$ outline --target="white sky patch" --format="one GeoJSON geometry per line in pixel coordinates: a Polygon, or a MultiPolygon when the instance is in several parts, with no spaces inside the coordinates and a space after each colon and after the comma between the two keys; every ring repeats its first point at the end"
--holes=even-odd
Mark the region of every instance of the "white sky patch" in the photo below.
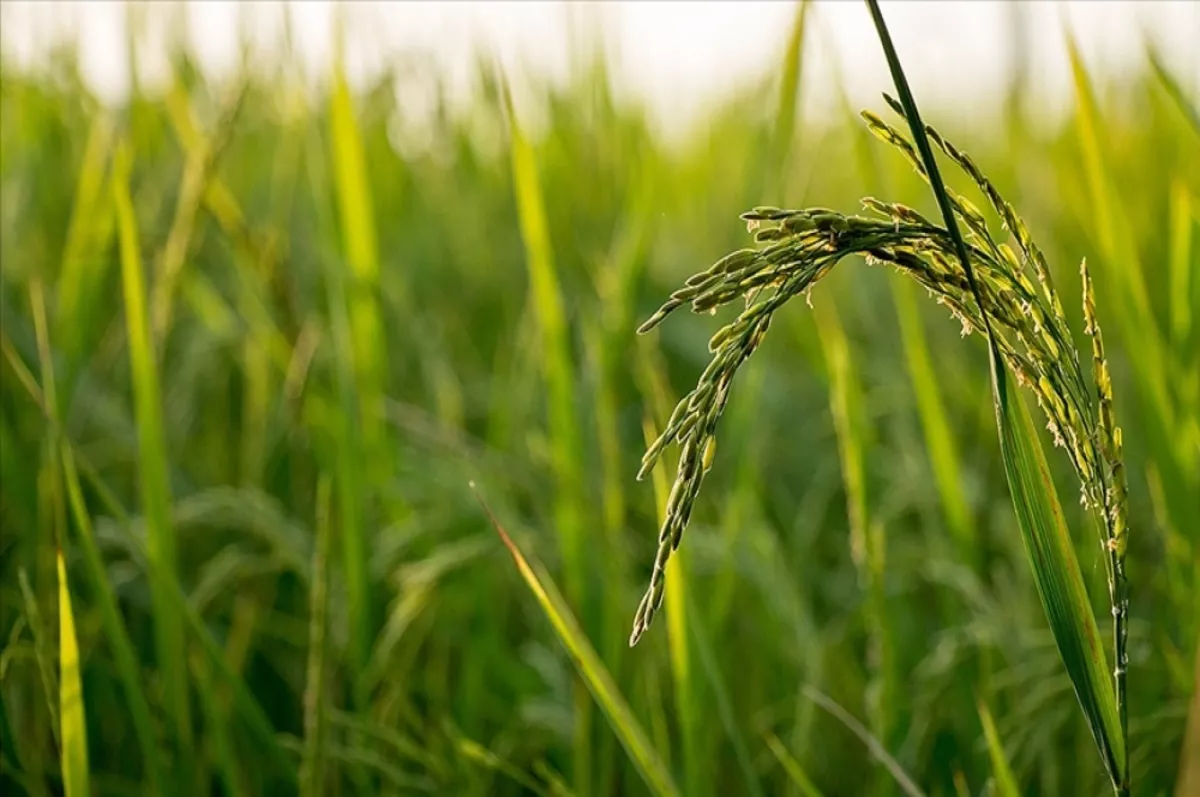
{"type": "MultiPolygon", "coordinates": [[[[509,70],[562,80],[581,50],[582,33],[601,33],[611,54],[615,89],[643,97],[667,133],[687,128],[710,105],[754,77],[768,75],[778,62],[797,6],[787,2],[501,2],[440,2],[359,2],[339,5],[346,16],[346,67],[351,82],[361,86],[394,58],[417,64],[417,77],[440,75],[461,99],[469,99],[474,56],[482,47],[509,70]]],[[[1187,0],[1060,2],[1021,2],[1033,105],[1054,116],[1069,107],[1071,90],[1063,31],[1072,30],[1091,69],[1101,74],[1122,74],[1138,66],[1146,36],[1161,46],[1165,61],[1193,96],[1200,88],[1200,3],[1187,0]]],[[[1013,41],[1009,4],[995,0],[889,2],[881,4],[915,92],[927,105],[952,106],[964,117],[996,105],[1010,73],[1013,41]]],[[[130,90],[124,0],[60,1],[6,0],[0,8],[0,41],[5,59],[27,65],[36,63],[56,36],[77,38],[86,79],[101,99],[118,103],[130,90]]],[[[247,31],[265,64],[283,43],[283,5],[290,5],[294,40],[308,81],[321,84],[333,54],[334,4],[328,0],[240,4],[231,0],[186,1],[189,44],[206,74],[220,81],[234,74],[240,56],[239,31],[247,31]]],[[[877,106],[880,91],[891,88],[885,62],[864,3],[846,0],[816,2],[808,29],[803,106],[816,113],[834,109],[833,76],[840,72],[851,104],[877,106]]],[[[151,24],[138,56],[144,86],[162,85],[168,67],[164,53],[167,16],[179,10],[179,2],[143,3],[151,24]]]]}

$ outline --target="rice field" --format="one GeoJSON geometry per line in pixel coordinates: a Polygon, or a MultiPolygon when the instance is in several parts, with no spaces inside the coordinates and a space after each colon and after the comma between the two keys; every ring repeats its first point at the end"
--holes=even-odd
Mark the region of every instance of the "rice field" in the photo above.
{"type": "Polygon", "coordinates": [[[1073,106],[1060,123],[1038,113],[1019,74],[987,119],[970,119],[915,92],[950,193],[938,204],[901,107],[843,105],[833,120],[805,118],[798,93],[813,34],[805,4],[774,67],[723,101],[681,141],[664,139],[635,100],[615,93],[602,49],[580,60],[565,83],[514,80],[480,57],[469,104],[455,105],[429,70],[398,63],[364,91],[352,90],[339,54],[318,87],[300,81],[294,53],[269,66],[247,61],[231,82],[207,80],[185,48],[171,50],[171,81],[109,108],[88,93],[75,50],[61,49],[40,72],[0,65],[0,789],[27,795],[829,795],[1065,795],[1109,793],[1115,765],[1138,795],[1200,795],[1200,97],[1149,48],[1137,73],[1098,80],[1072,48],[1073,106]],[[1056,517],[1070,612],[1047,598],[1033,505],[1056,517]],[[762,254],[790,244],[846,257],[804,283],[787,283],[795,258],[762,254]],[[417,84],[438,98],[427,130],[406,128],[399,87],[417,84]],[[982,294],[961,270],[941,210],[952,205],[981,277],[982,294]],[[1108,740],[1114,648],[1128,655],[1119,731],[1108,740]],[[1046,462],[1046,479],[1020,497],[1012,451],[1046,462]],[[770,331],[738,318],[783,285],[796,289],[770,308],[770,331]],[[1021,232],[954,154],[963,152],[1026,228],[1021,232]],[[1128,611],[1113,628],[1115,563],[1128,581],[1128,611]],[[1074,668],[1063,628],[1082,617],[1086,646],[1074,668]],[[1078,664],[1101,648],[1108,669],[1078,664]]]}

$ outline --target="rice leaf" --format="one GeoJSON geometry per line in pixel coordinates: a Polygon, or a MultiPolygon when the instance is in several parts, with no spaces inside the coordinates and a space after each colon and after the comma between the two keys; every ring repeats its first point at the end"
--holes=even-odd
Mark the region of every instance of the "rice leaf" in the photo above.
{"type": "Polygon", "coordinates": [[[990,711],[986,703],[981,699],[977,699],[977,710],[983,730],[992,766],[992,773],[998,797],[1021,797],[1016,781],[990,711]]]}
{"type": "MultiPolygon", "coordinates": [[[[562,300],[534,147],[520,126],[507,82],[501,75],[499,82],[508,125],[512,180],[529,281],[530,298],[536,318],[550,442],[550,452],[557,489],[552,507],[563,559],[568,600],[577,607],[586,628],[591,625],[589,584],[592,578],[584,536],[583,459],[576,408],[575,372],[571,354],[571,334],[562,300]]],[[[586,797],[592,769],[591,704],[581,683],[574,684],[575,718],[575,768],[576,790],[586,797]]]]}
{"type": "MultiPolygon", "coordinates": [[[[143,759],[143,777],[158,793],[164,790],[161,764],[148,702],[131,640],[120,613],[106,567],[96,541],[92,522],[83,497],[72,449],[60,435],[58,456],[70,510],[77,532],[75,536],[94,592],[93,600],[98,604],[101,626],[112,652],[143,759]]],[[[31,297],[47,413],[52,424],[61,430],[61,422],[57,405],[55,379],[44,300],[40,288],[31,292],[31,297]]]]}
{"type": "Polygon", "coordinates": [[[191,715],[184,662],[183,626],[172,591],[176,572],[176,540],[171,518],[171,500],[168,476],[170,465],[167,455],[157,363],[150,330],[144,274],[136,219],[129,184],[131,157],[128,144],[121,142],[114,158],[112,188],[117,217],[127,337],[133,384],[139,455],[138,459],[142,504],[147,527],[147,553],[153,565],[150,582],[157,656],[163,679],[167,714],[174,730],[174,741],[183,758],[181,778],[186,783],[189,756],[184,753],[192,748],[191,715]]]}
{"type": "MultiPolygon", "coordinates": [[[[1125,741],[1099,630],[1090,604],[1076,555],[1033,423],[1019,393],[1012,383],[1004,379],[996,409],[1003,461],[1020,530],[1034,574],[1037,589],[1058,649],[1114,787],[1126,791],[1128,774],[1125,741]]],[[[1004,366],[993,359],[993,370],[1004,366]]]]}
{"type": "Polygon", "coordinates": [[[821,791],[817,788],[800,763],[791,753],[774,733],[768,733],[765,738],[768,748],[780,763],[792,783],[804,797],[823,797],[821,791]]]}
{"type": "Polygon", "coordinates": [[[311,570],[312,574],[309,598],[309,631],[306,680],[304,695],[304,744],[300,770],[300,792],[303,797],[317,797],[325,792],[325,738],[328,726],[325,688],[327,651],[328,561],[331,534],[329,512],[331,485],[328,476],[321,476],[318,482],[317,496],[316,543],[314,547],[311,570]]]}
{"type": "Polygon", "coordinates": [[[51,642],[47,637],[47,633],[35,595],[24,568],[19,568],[18,573],[18,581],[24,604],[25,619],[33,637],[35,659],[39,673],[50,721],[51,730],[56,744],[61,745],[59,709],[59,686],[53,663],[53,656],[50,648],[51,642]]]}
{"type": "Polygon", "coordinates": [[[512,557],[519,573],[549,621],[575,667],[608,719],[611,726],[651,793],[657,797],[680,795],[667,768],[658,755],[597,654],[582,631],[558,589],[538,561],[526,558],[477,492],[477,497],[495,530],[512,557]]]}
{"type": "Polygon", "coordinates": [[[1195,103],[1186,96],[1180,84],[1163,63],[1157,48],[1148,39],[1145,46],[1147,58],[1152,70],[1164,90],[1172,100],[1179,111],[1188,122],[1195,135],[1200,136],[1200,110],[1195,103]]]}
{"type": "Polygon", "coordinates": [[[805,686],[802,690],[803,695],[819,706],[840,722],[866,745],[871,755],[881,763],[904,792],[911,797],[924,797],[924,793],[877,738],[872,734],[849,712],[825,694],[810,686],[805,686]]]}
{"type": "Polygon", "coordinates": [[[86,722],[80,673],[80,660],[71,597],[63,555],[60,549],[57,554],[59,613],[61,760],[64,792],[67,797],[88,797],[91,793],[88,759],[86,722]]]}
{"type": "Polygon", "coordinates": [[[1173,345],[1184,354],[1192,327],[1193,286],[1189,283],[1195,278],[1193,272],[1197,265],[1192,258],[1193,235],[1192,198],[1187,186],[1182,179],[1176,179],[1171,188],[1168,218],[1169,257],[1168,262],[1169,286],[1169,317],[1173,345]]]}
{"type": "MultiPolygon", "coordinates": [[[[382,459],[383,377],[381,344],[385,340],[376,297],[379,269],[376,232],[362,138],[343,67],[339,31],[339,48],[335,57],[329,114],[332,172],[345,260],[350,269],[345,279],[339,274],[340,290],[330,297],[331,304],[338,302],[333,312],[345,316],[349,334],[349,347],[340,351],[349,355],[353,368],[353,388],[345,384],[341,391],[357,393],[358,431],[356,443],[357,453],[339,451],[339,455],[360,460],[354,466],[371,478],[378,477],[382,459]]],[[[367,662],[375,629],[369,577],[369,543],[365,526],[358,517],[341,529],[346,585],[349,597],[350,653],[356,672],[360,672],[367,662]]],[[[339,503],[358,502],[350,494],[362,487],[345,485],[339,503]]],[[[347,470],[344,479],[356,480],[347,470]]]]}
{"type": "Polygon", "coordinates": [[[105,176],[106,166],[114,135],[114,124],[110,115],[102,113],[91,124],[79,172],[70,219],[63,251],[61,270],[56,284],[57,306],[55,321],[55,338],[71,366],[66,376],[63,394],[64,406],[69,406],[74,379],[95,305],[98,287],[102,284],[109,268],[108,252],[113,232],[113,204],[109,201],[105,176]]]}

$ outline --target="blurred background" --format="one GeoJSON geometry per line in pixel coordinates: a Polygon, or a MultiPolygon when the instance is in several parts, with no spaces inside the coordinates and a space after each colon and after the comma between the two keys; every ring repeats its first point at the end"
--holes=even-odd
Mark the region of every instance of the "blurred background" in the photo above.
{"type": "MultiPolygon", "coordinates": [[[[707,341],[722,320],[680,313],[648,337],[634,329],[686,278],[751,240],[737,214],[759,204],[858,211],[865,195],[937,213],[924,185],[898,155],[869,136],[857,111],[884,113],[891,80],[863,3],[66,3],[6,1],[0,11],[0,781],[6,793],[63,794],[61,751],[84,729],[92,794],[650,794],[470,490],[471,481],[519,546],[553,581],[651,747],[684,795],[996,794],[1102,794],[1108,784],[1045,621],[1009,502],[991,406],[984,345],[898,275],[849,259],[781,316],[734,386],[714,462],[671,577],[678,586],[665,615],[633,650],[626,638],[650,568],[675,450],[655,478],[635,481],[642,450],[708,363],[707,341]],[[79,677],[82,704],[58,698],[79,677]]],[[[1200,5],[1188,2],[883,3],[923,116],[988,173],[1045,251],[1082,353],[1079,261],[1089,260],[1112,368],[1131,491],[1130,759],[1136,794],[1200,794],[1200,546],[1200,5]]],[[[1103,631],[1108,632],[1104,559],[1069,463],[1044,441],[1103,631]]],[[[957,173],[951,184],[986,206],[957,173]]]]}

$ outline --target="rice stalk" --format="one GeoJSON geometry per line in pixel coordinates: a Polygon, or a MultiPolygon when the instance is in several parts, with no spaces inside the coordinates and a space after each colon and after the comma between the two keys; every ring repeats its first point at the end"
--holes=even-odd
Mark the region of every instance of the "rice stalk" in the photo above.
{"type": "Polygon", "coordinates": [[[76,628],[65,564],[61,549],[56,556],[59,585],[59,622],[61,750],[61,761],[63,784],[66,797],[86,797],[90,792],[86,723],[80,672],[80,658],[76,634],[76,628]]]}
{"type": "MultiPolygon", "coordinates": [[[[176,748],[181,754],[191,749],[192,739],[190,703],[184,660],[183,625],[172,593],[177,571],[176,536],[172,521],[169,467],[158,366],[140,249],[138,227],[129,184],[132,154],[127,143],[121,142],[114,157],[112,190],[116,211],[126,322],[138,435],[141,499],[147,526],[147,554],[152,563],[150,582],[158,663],[162,671],[165,705],[173,727],[176,748]]],[[[186,782],[189,756],[184,754],[180,779],[186,782]]]]}
{"type": "Polygon", "coordinates": [[[553,627],[579,675],[604,712],[613,731],[618,737],[649,791],[657,797],[671,797],[680,794],[668,769],[649,740],[603,663],[583,632],[563,596],[538,561],[526,558],[477,493],[478,498],[493,527],[510,554],[519,573],[553,627]]]}
{"type": "Polygon", "coordinates": [[[1086,379],[1045,259],[1022,220],[970,158],[919,120],[896,61],[893,71],[905,103],[888,98],[889,105],[909,118],[917,145],[873,113],[862,113],[870,132],[897,149],[936,190],[947,226],[937,225],[910,208],[869,198],[862,202],[876,218],[848,215],[825,208],[798,210],[759,206],[742,215],[758,246],[733,252],[687,280],[638,330],[648,333],[681,306],[707,314],[739,301],[744,309],[710,339],[711,360],[692,390],[678,403],[661,435],[647,447],[638,479],[648,474],[668,444],[680,446],[679,464],[660,531],[651,580],[636,613],[630,643],[635,644],[651,623],[665,595],[666,567],[691,518],[707,467],[705,453],[715,447],[716,429],[736,374],[761,343],[778,310],[792,298],[806,293],[846,255],[860,254],[872,265],[890,265],[919,283],[962,323],[964,336],[981,329],[989,336],[997,416],[1010,487],[1050,624],[1113,783],[1120,790],[1128,787],[1124,740],[1127,590],[1124,573],[1127,502],[1120,433],[1112,412],[1112,389],[1095,310],[1094,292],[1084,265],[1084,315],[1093,350],[1091,380],[1086,379]],[[1116,654],[1113,692],[1103,685],[1104,657],[1075,556],[1035,435],[1028,427],[1020,397],[1006,380],[1006,371],[1036,396],[1056,446],[1064,449],[1080,480],[1082,502],[1098,515],[1113,610],[1116,654]],[[965,197],[943,189],[929,143],[933,142],[981,190],[1012,235],[1016,250],[994,238],[982,215],[965,197]]]}

